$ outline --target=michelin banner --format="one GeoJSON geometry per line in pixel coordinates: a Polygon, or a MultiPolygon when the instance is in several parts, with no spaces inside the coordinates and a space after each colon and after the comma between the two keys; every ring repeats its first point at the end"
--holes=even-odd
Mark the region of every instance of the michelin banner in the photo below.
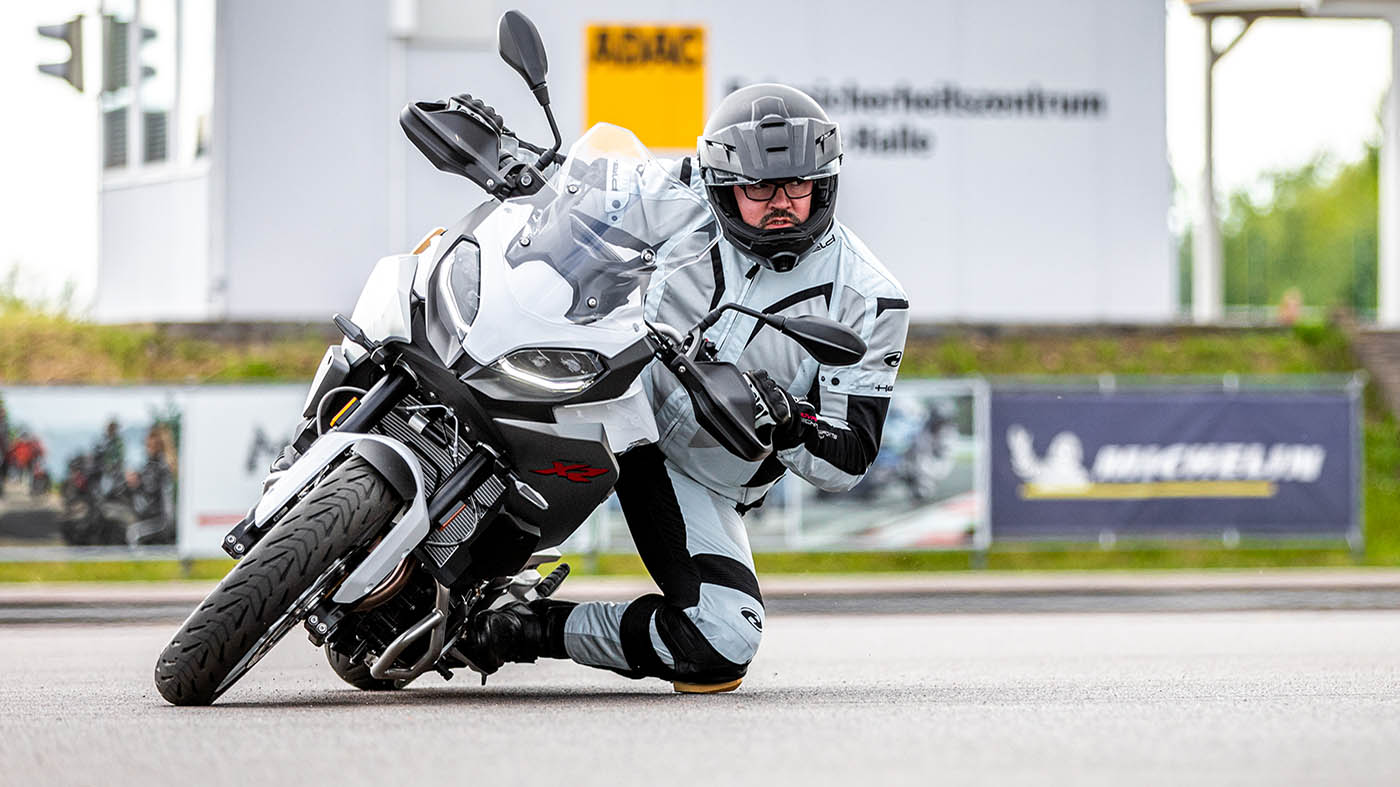
{"type": "Polygon", "coordinates": [[[1175,392],[996,391],[991,400],[991,526],[994,539],[1097,538],[1128,536],[1320,537],[1353,538],[1359,535],[1360,468],[1359,463],[1358,402],[1351,392],[1214,392],[1194,390],[1175,392]]]}

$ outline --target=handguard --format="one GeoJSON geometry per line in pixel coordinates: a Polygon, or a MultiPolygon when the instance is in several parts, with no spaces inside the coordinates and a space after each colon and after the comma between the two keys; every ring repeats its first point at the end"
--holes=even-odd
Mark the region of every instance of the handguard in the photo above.
{"type": "Polygon", "coordinates": [[[690,394],[697,421],[727,450],[746,461],[759,461],[771,452],[771,446],[760,437],[756,430],[757,410],[754,392],[747,377],[731,363],[695,361],[680,354],[667,359],[667,365],[690,394]]]}

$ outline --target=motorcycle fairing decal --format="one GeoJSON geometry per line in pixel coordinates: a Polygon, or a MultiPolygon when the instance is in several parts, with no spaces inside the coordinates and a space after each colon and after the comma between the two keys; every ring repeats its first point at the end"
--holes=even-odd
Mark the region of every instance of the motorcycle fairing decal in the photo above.
{"type": "Polygon", "coordinates": [[[531,472],[542,475],[557,475],[573,482],[591,483],[593,479],[608,472],[607,468],[599,468],[580,463],[570,463],[563,461],[555,460],[551,468],[532,470],[531,472]]]}

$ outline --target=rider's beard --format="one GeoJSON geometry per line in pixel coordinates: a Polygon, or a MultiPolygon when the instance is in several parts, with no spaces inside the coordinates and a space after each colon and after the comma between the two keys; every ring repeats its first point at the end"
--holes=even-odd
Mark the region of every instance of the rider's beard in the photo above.
{"type": "Polygon", "coordinates": [[[760,228],[766,228],[774,221],[780,219],[786,219],[793,226],[800,224],[796,216],[791,212],[779,209],[775,209],[764,216],[760,223],[760,228]]]}

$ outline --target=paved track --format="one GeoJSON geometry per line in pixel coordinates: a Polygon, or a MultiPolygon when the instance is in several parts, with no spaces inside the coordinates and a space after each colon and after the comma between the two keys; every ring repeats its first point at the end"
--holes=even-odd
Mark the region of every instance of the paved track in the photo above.
{"type": "Polygon", "coordinates": [[[467,674],[447,684],[431,675],[406,692],[367,695],[342,686],[305,641],[288,640],[212,709],[166,707],[150,684],[151,667],[172,626],[0,625],[0,784],[338,783],[484,785],[552,781],[567,785],[665,784],[1244,784],[1400,784],[1400,611],[1264,611],[1209,613],[900,615],[838,616],[773,614],[758,661],[739,693],[709,697],[677,696],[659,682],[637,682],[559,662],[508,668],[483,689],[467,674]]]}

